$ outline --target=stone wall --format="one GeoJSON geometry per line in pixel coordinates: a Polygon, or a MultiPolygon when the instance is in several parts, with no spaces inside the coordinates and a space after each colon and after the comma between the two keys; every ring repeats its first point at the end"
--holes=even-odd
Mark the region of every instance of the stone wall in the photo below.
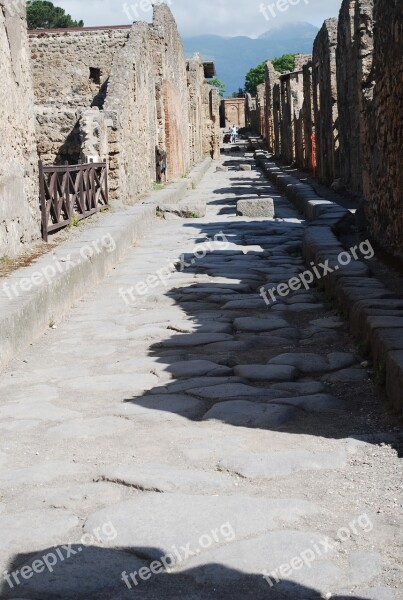
{"type": "MultiPolygon", "coordinates": [[[[393,253],[403,254],[403,215],[402,204],[403,182],[403,106],[403,75],[401,64],[403,53],[403,3],[399,0],[343,0],[338,19],[327,19],[315,39],[312,58],[308,55],[298,55],[296,59],[296,73],[276,74],[270,61],[266,65],[264,137],[270,150],[275,156],[304,169],[315,171],[320,181],[338,191],[352,195],[362,203],[362,209],[367,221],[368,234],[379,244],[393,253]]],[[[257,127],[259,98],[247,97],[248,122],[257,127]]]]}
{"type": "Polygon", "coordinates": [[[238,128],[244,128],[246,124],[245,117],[245,102],[244,98],[227,98],[222,101],[222,106],[223,118],[222,127],[227,129],[233,125],[234,125],[238,128]]]}
{"type": "Polygon", "coordinates": [[[336,62],[337,32],[338,19],[327,19],[323,25],[314,43],[313,52],[313,96],[314,116],[316,132],[316,148],[317,174],[320,181],[327,185],[331,185],[339,176],[339,144],[338,121],[336,62]]]}
{"type": "MultiPolygon", "coordinates": [[[[403,212],[402,208],[403,196],[403,110],[402,106],[403,90],[403,72],[402,68],[403,44],[403,6],[400,0],[374,0],[374,32],[373,64],[372,71],[369,71],[370,63],[367,58],[363,75],[367,79],[368,83],[364,91],[365,97],[363,109],[363,145],[366,151],[363,156],[364,164],[363,184],[364,208],[370,231],[380,244],[395,253],[403,254],[403,212]],[[371,87],[371,80],[376,82],[371,87]]],[[[363,37],[370,43],[370,37],[364,16],[362,22],[363,37]]]]}
{"type": "Polygon", "coordinates": [[[25,15],[25,2],[16,0],[11,3],[7,0],[0,0],[0,78],[3,89],[0,111],[0,128],[1,132],[0,153],[0,258],[4,256],[14,257],[23,250],[25,245],[40,237],[40,217],[37,174],[37,158],[35,148],[35,126],[33,112],[34,105],[25,15]]]}
{"type": "Polygon", "coordinates": [[[167,153],[167,180],[176,180],[187,173],[191,165],[209,155],[215,158],[219,155],[219,105],[214,91],[205,81],[203,64],[198,54],[187,63],[175,21],[168,6],[164,3],[155,6],[152,24],[139,22],[127,27],[111,27],[33,32],[30,36],[36,99],[38,153],[45,163],[60,163],[66,161],[73,165],[80,159],[107,160],[109,164],[110,198],[130,203],[149,190],[156,179],[156,148],[165,149],[167,153]]]}

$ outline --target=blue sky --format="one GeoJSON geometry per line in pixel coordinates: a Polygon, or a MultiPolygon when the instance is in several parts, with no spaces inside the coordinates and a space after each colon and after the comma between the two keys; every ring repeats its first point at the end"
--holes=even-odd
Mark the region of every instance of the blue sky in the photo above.
{"type": "MultiPolygon", "coordinates": [[[[290,21],[305,21],[320,26],[326,18],[338,16],[341,0],[277,0],[277,2],[256,0],[164,0],[170,5],[182,36],[189,36],[205,34],[216,34],[229,36],[244,35],[255,37],[272,28],[290,21]]],[[[54,0],[54,4],[62,7],[76,19],[83,19],[86,26],[128,24],[135,20],[149,21],[151,16],[151,0],[84,0],[54,0]]]]}

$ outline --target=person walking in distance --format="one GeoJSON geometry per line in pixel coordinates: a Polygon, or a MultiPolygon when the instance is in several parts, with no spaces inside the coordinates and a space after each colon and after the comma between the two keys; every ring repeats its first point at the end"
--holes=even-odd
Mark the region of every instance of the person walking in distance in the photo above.
{"type": "Polygon", "coordinates": [[[237,129],[235,125],[236,124],[234,124],[231,129],[231,143],[236,143],[237,141],[237,129]]]}

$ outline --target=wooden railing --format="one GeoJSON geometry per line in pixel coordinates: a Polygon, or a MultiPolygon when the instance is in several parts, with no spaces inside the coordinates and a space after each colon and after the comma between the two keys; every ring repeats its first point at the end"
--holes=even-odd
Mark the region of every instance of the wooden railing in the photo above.
{"type": "Polygon", "coordinates": [[[107,207],[109,202],[108,191],[108,176],[106,163],[94,163],[71,165],[56,165],[44,166],[41,160],[39,164],[40,182],[40,194],[42,221],[42,237],[47,243],[48,234],[71,224],[74,219],[80,220],[96,213],[102,206],[107,207]]]}

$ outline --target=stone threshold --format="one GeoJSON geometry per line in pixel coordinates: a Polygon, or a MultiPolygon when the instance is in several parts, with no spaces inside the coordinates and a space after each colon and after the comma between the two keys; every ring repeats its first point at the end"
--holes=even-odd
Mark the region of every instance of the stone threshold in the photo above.
{"type": "MultiPolygon", "coordinates": [[[[355,261],[320,280],[327,295],[334,300],[344,316],[348,319],[351,333],[363,349],[371,354],[375,371],[380,379],[385,385],[387,396],[394,411],[403,415],[403,300],[391,292],[376,277],[371,277],[364,261],[355,261]]],[[[325,261],[334,259],[345,249],[333,232],[333,228],[350,212],[334,202],[321,198],[311,186],[286,173],[271,159],[269,153],[261,149],[259,141],[251,137],[251,143],[256,148],[255,159],[266,175],[277,186],[311,223],[305,234],[303,244],[303,255],[307,265],[312,262],[316,265],[325,261]]]]}
{"type": "Polygon", "coordinates": [[[0,372],[5,370],[12,359],[67,313],[69,309],[106,277],[122,261],[129,250],[150,228],[156,221],[157,208],[161,201],[179,204],[189,190],[197,185],[211,166],[212,160],[208,158],[193,168],[187,177],[168,185],[162,190],[151,192],[140,205],[120,207],[112,213],[105,213],[102,218],[86,229],[78,236],[64,242],[26,267],[22,267],[0,281],[0,372]]]}

